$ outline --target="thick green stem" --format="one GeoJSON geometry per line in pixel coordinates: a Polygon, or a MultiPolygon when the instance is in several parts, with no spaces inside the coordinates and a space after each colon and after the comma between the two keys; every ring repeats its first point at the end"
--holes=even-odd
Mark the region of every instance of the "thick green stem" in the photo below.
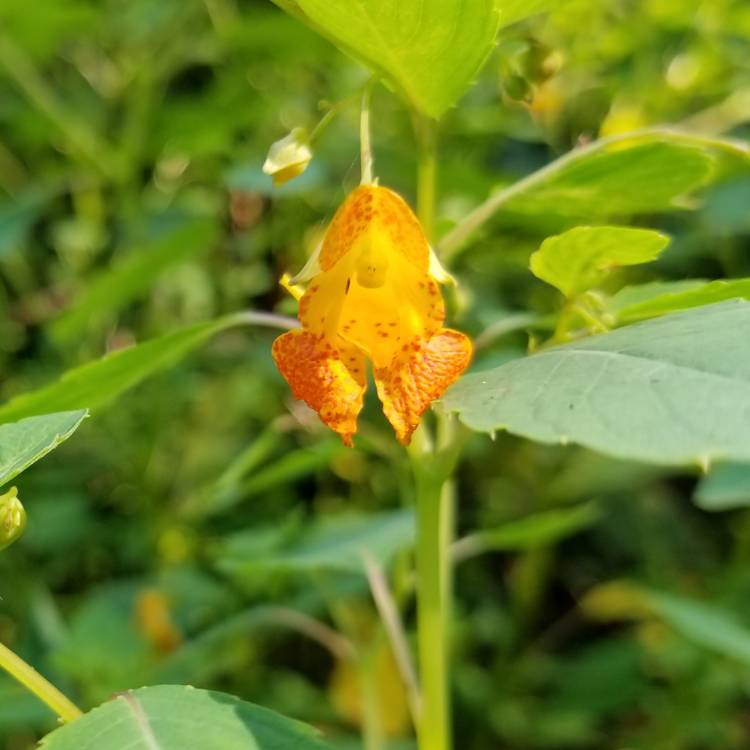
{"type": "Polygon", "coordinates": [[[65,722],[70,722],[81,716],[82,712],[65,696],[34,669],[0,642],[0,668],[2,668],[43,702],[65,722]]]}
{"type": "MultiPolygon", "coordinates": [[[[417,525],[417,579],[418,643],[421,689],[421,711],[418,724],[419,750],[451,750],[451,718],[449,694],[449,629],[452,607],[452,585],[449,552],[453,537],[454,486],[451,478],[454,462],[451,447],[453,438],[447,417],[438,414],[438,433],[436,441],[417,438],[411,451],[416,487],[417,525]]],[[[437,141],[434,121],[415,114],[414,125],[418,151],[417,184],[417,213],[428,240],[433,240],[436,189],[437,141]]],[[[422,427],[419,432],[425,438],[422,427]]]]}
{"type": "Polygon", "coordinates": [[[417,575],[418,643],[422,697],[422,709],[418,728],[419,750],[449,750],[451,746],[451,728],[449,694],[449,657],[448,642],[452,592],[449,552],[453,528],[453,490],[451,480],[445,481],[430,470],[430,462],[415,466],[417,514],[417,575]]]}

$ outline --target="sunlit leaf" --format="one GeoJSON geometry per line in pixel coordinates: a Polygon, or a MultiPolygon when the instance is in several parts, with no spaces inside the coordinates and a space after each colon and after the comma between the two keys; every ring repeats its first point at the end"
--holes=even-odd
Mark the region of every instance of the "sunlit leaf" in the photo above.
{"type": "Polygon", "coordinates": [[[440,245],[442,253],[449,256],[458,252],[481,226],[500,211],[529,216],[558,216],[585,220],[589,223],[678,208],[686,203],[681,199],[700,187],[721,179],[726,173],[750,170],[750,149],[736,141],[703,138],[665,129],[651,129],[646,131],[608,137],[575,149],[515,183],[495,192],[442,238],[440,245]]]}
{"type": "Polygon", "coordinates": [[[25,419],[12,423],[0,425],[0,486],[8,482],[31,465],[43,457],[71,436],[89,413],[84,409],[73,411],[45,414],[25,419]]]}
{"type": "Polygon", "coordinates": [[[563,294],[570,297],[597,286],[610,271],[620,266],[634,265],[654,260],[668,244],[669,237],[651,230],[609,226],[593,227],[582,226],[546,239],[539,250],[532,254],[530,261],[531,270],[539,278],[558,288],[563,294]]]}
{"type": "Polygon", "coordinates": [[[44,740],[44,749],[49,750],[176,750],[199,747],[203,750],[227,750],[231,748],[246,748],[256,750],[322,750],[325,746],[314,729],[268,710],[242,701],[230,695],[182,686],[163,685],[123,693],[75,721],[56,730],[44,740]]]}
{"type": "Polygon", "coordinates": [[[331,40],[342,50],[360,60],[391,83],[415,108],[437,118],[456,101],[469,86],[494,46],[500,16],[496,0],[295,0],[276,3],[331,40]]]}
{"type": "Polygon", "coordinates": [[[707,464],[716,460],[750,460],[750,423],[747,406],[750,402],[750,303],[734,301],[674,314],[543,351],[510,362],[494,370],[467,375],[448,391],[444,400],[447,409],[457,412],[462,422],[473,429],[490,433],[503,430],[545,443],[577,443],[613,456],[663,464],[707,464]]]}
{"type": "Polygon", "coordinates": [[[565,4],[556,0],[499,0],[500,16],[501,28],[525,19],[526,18],[555,8],[565,4]]]}

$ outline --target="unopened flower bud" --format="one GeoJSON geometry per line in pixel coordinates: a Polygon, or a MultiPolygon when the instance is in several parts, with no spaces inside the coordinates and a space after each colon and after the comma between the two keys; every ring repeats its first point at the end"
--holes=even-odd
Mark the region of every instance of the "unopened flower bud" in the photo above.
{"type": "Polygon", "coordinates": [[[313,155],[309,142],[307,131],[303,128],[295,128],[285,137],[273,143],[270,148],[263,167],[263,172],[271,176],[275,186],[280,186],[300,175],[305,170],[312,159],[313,155]]]}
{"type": "Polygon", "coordinates": [[[26,525],[26,513],[24,508],[17,496],[17,490],[14,486],[6,493],[0,496],[0,550],[1,550],[13,543],[22,535],[26,525]]]}

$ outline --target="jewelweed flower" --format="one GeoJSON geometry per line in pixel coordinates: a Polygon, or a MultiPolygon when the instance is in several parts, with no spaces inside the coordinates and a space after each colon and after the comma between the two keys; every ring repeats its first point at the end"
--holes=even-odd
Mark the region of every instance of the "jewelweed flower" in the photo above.
{"type": "Polygon", "coordinates": [[[308,283],[298,305],[301,328],[284,334],[274,341],[273,354],[277,367],[288,382],[295,397],[306,402],[332,430],[338,433],[346,445],[351,445],[366,386],[366,359],[371,362],[377,391],[385,413],[401,443],[407,445],[424,412],[468,366],[472,351],[471,341],[463,333],[442,327],[446,312],[437,282],[449,279],[431,251],[419,221],[402,198],[389,189],[375,185],[362,185],[351,193],[337,211],[320,246],[291,284],[308,283]]]}

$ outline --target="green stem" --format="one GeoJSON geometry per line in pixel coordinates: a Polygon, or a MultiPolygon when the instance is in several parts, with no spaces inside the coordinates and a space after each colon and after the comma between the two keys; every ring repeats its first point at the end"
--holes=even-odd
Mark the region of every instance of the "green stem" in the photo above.
{"type": "Polygon", "coordinates": [[[422,707],[418,728],[419,750],[449,750],[451,746],[451,727],[449,697],[449,671],[448,642],[452,587],[448,555],[452,534],[453,502],[452,482],[443,480],[432,471],[431,460],[415,465],[417,516],[417,581],[418,637],[422,707]]]}
{"type": "Polygon", "coordinates": [[[328,126],[341,112],[345,108],[355,99],[359,99],[361,97],[374,86],[375,78],[370,78],[365,84],[335,103],[328,105],[328,109],[322,116],[309,135],[308,141],[311,146],[315,144],[328,126]]]}
{"type": "Polygon", "coordinates": [[[433,241],[436,190],[437,152],[436,130],[434,121],[420,115],[414,115],[414,126],[418,149],[417,178],[417,213],[425,233],[429,240],[433,241]]]}
{"type": "Polygon", "coordinates": [[[29,665],[0,642],[0,666],[44,703],[65,722],[70,722],[82,716],[82,711],[75,706],[70,700],[29,665]]]}
{"type": "MultiPolygon", "coordinates": [[[[451,716],[449,696],[449,629],[452,607],[452,580],[449,554],[453,539],[454,491],[452,472],[455,465],[454,437],[449,418],[438,413],[438,431],[434,441],[425,435],[425,427],[420,428],[410,451],[416,486],[417,524],[417,578],[418,644],[421,690],[421,711],[418,724],[418,750],[451,750],[451,716]]],[[[434,229],[437,159],[437,139],[434,121],[415,114],[414,126],[418,150],[417,179],[417,213],[426,235],[431,241],[434,229]]]]}

